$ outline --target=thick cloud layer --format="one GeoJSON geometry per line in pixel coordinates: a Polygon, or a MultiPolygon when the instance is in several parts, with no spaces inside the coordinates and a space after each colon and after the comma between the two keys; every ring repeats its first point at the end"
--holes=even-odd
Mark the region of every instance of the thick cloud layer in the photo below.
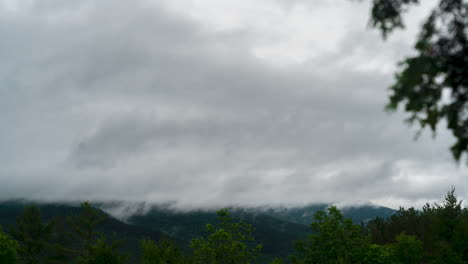
{"type": "Polygon", "coordinates": [[[412,26],[383,43],[378,34],[366,28],[368,5],[348,1],[218,1],[140,1],[92,0],[68,1],[58,0],[0,1],[0,58],[0,119],[2,126],[0,133],[0,199],[19,198],[54,200],[119,200],[156,202],[174,202],[181,207],[203,207],[227,205],[302,204],[312,202],[336,202],[345,203],[372,202],[390,206],[415,204],[440,198],[453,184],[461,197],[468,197],[467,168],[453,163],[448,148],[454,139],[441,128],[435,140],[425,132],[418,141],[412,140],[416,131],[403,124],[404,114],[387,114],[383,110],[397,60],[410,53],[412,41],[425,7],[412,14],[412,26]]]}

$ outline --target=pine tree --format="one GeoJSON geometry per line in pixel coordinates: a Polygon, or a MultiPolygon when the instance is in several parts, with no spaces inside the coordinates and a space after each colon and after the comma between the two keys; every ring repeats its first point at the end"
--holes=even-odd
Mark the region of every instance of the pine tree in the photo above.
{"type": "Polygon", "coordinates": [[[184,264],[189,263],[189,259],[183,255],[179,248],[176,247],[173,242],[166,238],[162,238],[157,245],[154,241],[147,239],[142,240],[141,245],[143,253],[142,256],[141,264],[184,264]]]}
{"type": "Polygon", "coordinates": [[[302,264],[325,264],[348,263],[361,263],[365,257],[368,247],[368,239],[362,234],[360,226],[352,223],[351,219],[345,219],[341,213],[336,207],[332,206],[326,211],[318,211],[314,216],[315,221],[310,225],[313,232],[306,240],[295,242],[296,255],[292,256],[293,263],[302,264]]]}
{"type": "Polygon", "coordinates": [[[50,259],[51,238],[53,230],[53,222],[43,223],[43,221],[40,210],[37,206],[26,206],[22,214],[17,220],[16,225],[10,232],[13,238],[18,241],[20,246],[18,251],[19,255],[19,263],[24,264],[38,264],[47,263],[49,257],[50,259]]]}
{"type": "Polygon", "coordinates": [[[209,235],[206,237],[199,238],[192,240],[190,247],[194,250],[194,264],[235,264],[239,263],[248,264],[254,263],[257,256],[258,256],[262,246],[255,243],[252,233],[254,230],[251,225],[243,222],[235,222],[227,210],[221,210],[217,212],[220,224],[216,227],[210,224],[207,224],[206,228],[209,235]]]}

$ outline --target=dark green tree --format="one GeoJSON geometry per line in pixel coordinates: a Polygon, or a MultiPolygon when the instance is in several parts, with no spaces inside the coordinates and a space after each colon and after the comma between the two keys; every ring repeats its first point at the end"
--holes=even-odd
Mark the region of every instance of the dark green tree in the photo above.
{"type": "Polygon", "coordinates": [[[157,244],[153,241],[148,239],[144,239],[141,244],[142,250],[142,257],[141,264],[181,264],[190,263],[190,260],[182,254],[181,250],[175,246],[173,242],[166,238],[162,238],[157,244]]]}
{"type": "Polygon", "coordinates": [[[76,253],[75,248],[71,248],[77,245],[76,241],[73,241],[73,235],[70,231],[70,227],[67,225],[66,216],[54,216],[54,228],[51,240],[52,240],[50,252],[51,256],[49,263],[54,264],[67,264],[71,263],[72,256],[76,253]]]}
{"type": "Polygon", "coordinates": [[[392,246],[396,262],[396,264],[417,264],[422,263],[423,255],[423,249],[422,242],[414,236],[410,236],[403,233],[396,237],[396,243],[392,246]]]}
{"type": "Polygon", "coordinates": [[[468,260],[468,221],[467,208],[462,207],[462,202],[458,200],[455,194],[455,188],[453,188],[446,194],[444,202],[442,205],[435,204],[434,209],[434,229],[436,237],[435,248],[436,263],[452,263],[456,264],[461,263],[466,263],[468,260]]]}
{"type": "Polygon", "coordinates": [[[70,225],[73,231],[72,235],[77,245],[76,249],[73,252],[77,261],[77,263],[86,263],[90,258],[93,245],[97,242],[101,235],[97,230],[98,226],[102,224],[105,218],[102,212],[92,207],[89,202],[83,202],[81,205],[81,214],[74,216],[70,216],[68,219],[70,225]]]}
{"type": "Polygon", "coordinates": [[[319,211],[314,215],[314,222],[310,225],[313,232],[305,241],[299,241],[295,243],[296,255],[292,256],[293,263],[302,264],[327,264],[350,263],[363,263],[368,247],[368,239],[362,234],[360,226],[352,223],[351,219],[345,219],[341,213],[335,206],[328,208],[327,212],[319,211]]]}
{"type": "Polygon", "coordinates": [[[94,243],[90,245],[89,254],[86,259],[81,259],[81,263],[90,264],[123,264],[127,262],[128,258],[127,254],[122,254],[119,250],[120,245],[120,241],[115,240],[109,243],[107,242],[105,237],[101,235],[94,243]]]}
{"type": "Polygon", "coordinates": [[[193,259],[195,264],[235,264],[240,263],[247,264],[254,263],[256,258],[261,250],[262,246],[255,243],[252,233],[254,230],[252,226],[241,221],[236,223],[227,210],[220,210],[218,212],[219,226],[214,226],[208,223],[206,227],[208,233],[207,237],[193,239],[190,246],[193,250],[193,259]]]}
{"type": "Polygon", "coordinates": [[[105,216],[103,212],[95,208],[93,208],[89,202],[83,202],[81,205],[81,213],[78,215],[69,217],[69,223],[73,231],[72,234],[76,245],[70,250],[73,259],[73,263],[80,264],[93,264],[104,263],[117,264],[124,263],[128,257],[118,252],[122,241],[114,239],[108,242],[103,233],[97,231],[99,227],[105,220],[105,216]]]}
{"type": "Polygon", "coordinates": [[[280,258],[274,258],[271,262],[270,264],[283,264],[283,260],[280,258]]]}
{"type": "MultiPolygon", "coordinates": [[[[467,262],[466,257],[464,261],[461,256],[453,249],[450,244],[445,241],[438,241],[437,247],[436,248],[433,254],[431,254],[430,259],[431,261],[428,263],[435,264],[466,264],[467,262]]],[[[465,239],[466,241],[466,236],[465,239]]]]}
{"type": "Polygon", "coordinates": [[[466,207],[465,207],[462,212],[459,218],[459,220],[455,227],[454,232],[454,234],[452,238],[452,247],[459,257],[464,263],[468,263],[468,208],[466,207]]]}
{"type": "MultiPolygon", "coordinates": [[[[390,87],[391,93],[387,107],[390,110],[396,110],[400,104],[404,106],[405,111],[410,113],[409,122],[418,124],[422,128],[429,127],[434,133],[438,123],[443,120],[447,122],[447,127],[452,133],[456,139],[455,144],[450,148],[455,159],[459,161],[463,154],[468,154],[468,17],[468,2],[464,0],[440,0],[438,5],[431,11],[421,29],[415,45],[416,55],[404,59],[400,64],[400,68],[396,75],[396,82],[390,87]]],[[[374,27],[380,30],[385,38],[395,29],[404,27],[404,22],[402,14],[406,12],[411,5],[419,4],[420,0],[373,0],[370,23],[374,27]]]]}
{"type": "Polygon", "coordinates": [[[19,244],[8,235],[4,233],[0,225],[0,263],[3,264],[16,264],[18,260],[18,256],[17,252],[19,248],[19,244]]]}
{"type": "Polygon", "coordinates": [[[51,247],[51,239],[53,231],[53,222],[44,223],[41,214],[40,209],[36,206],[28,206],[24,208],[21,216],[17,219],[16,226],[10,230],[12,236],[17,242],[18,240],[20,246],[18,251],[19,255],[19,263],[30,264],[34,264],[47,263],[50,256],[49,252],[51,247]]]}
{"type": "Polygon", "coordinates": [[[368,264],[394,264],[395,262],[395,257],[393,251],[391,247],[387,245],[383,246],[381,245],[371,244],[368,249],[365,257],[363,263],[368,264]]]}
{"type": "Polygon", "coordinates": [[[462,203],[457,198],[453,187],[447,194],[444,201],[441,205],[437,204],[431,205],[427,204],[420,210],[400,208],[398,212],[386,220],[381,218],[370,221],[367,225],[367,231],[370,235],[373,243],[377,243],[381,245],[398,243],[397,239],[399,234],[411,235],[421,241],[425,256],[423,260],[424,263],[468,263],[468,222],[468,209],[462,207],[462,203]]]}
{"type": "Polygon", "coordinates": [[[434,212],[437,216],[437,220],[436,225],[439,237],[444,240],[451,241],[455,234],[455,230],[459,224],[462,216],[463,216],[463,209],[461,203],[458,199],[455,194],[455,188],[452,188],[446,195],[444,200],[443,205],[435,204],[435,208],[434,212]]]}

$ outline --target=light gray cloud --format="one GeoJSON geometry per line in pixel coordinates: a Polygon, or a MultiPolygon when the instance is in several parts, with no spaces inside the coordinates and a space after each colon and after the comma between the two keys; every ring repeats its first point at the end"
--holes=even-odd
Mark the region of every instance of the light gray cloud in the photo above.
{"type": "MultiPolygon", "coordinates": [[[[0,119],[2,123],[0,134],[0,199],[16,198],[76,200],[87,199],[162,202],[174,201],[181,207],[202,207],[233,204],[248,205],[370,201],[390,206],[437,199],[453,184],[465,198],[468,193],[465,167],[454,164],[448,151],[452,138],[442,129],[435,141],[426,132],[417,142],[413,141],[414,130],[404,125],[402,113],[385,114],[383,108],[395,61],[409,52],[408,40],[403,35],[385,43],[356,19],[333,50],[305,56],[301,63],[278,65],[282,60],[266,60],[255,52],[265,47],[264,39],[278,39],[284,32],[266,32],[264,28],[241,24],[220,29],[185,12],[177,12],[164,1],[64,1],[42,0],[6,5],[0,13],[0,33],[6,38],[0,45],[0,119]]],[[[287,18],[296,5],[272,2],[260,4],[277,9],[287,18]]],[[[325,6],[343,14],[341,6],[325,6]]],[[[327,38],[327,35],[307,36],[303,39],[327,38]]],[[[178,9],[188,3],[177,1],[178,9]]]]}

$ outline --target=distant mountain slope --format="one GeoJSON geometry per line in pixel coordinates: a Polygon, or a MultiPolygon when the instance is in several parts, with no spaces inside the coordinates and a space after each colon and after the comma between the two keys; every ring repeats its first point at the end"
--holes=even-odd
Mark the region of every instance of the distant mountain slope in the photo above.
{"type": "MultiPolygon", "coordinates": [[[[233,217],[244,221],[253,225],[255,229],[254,236],[257,242],[263,244],[263,254],[287,256],[293,252],[293,241],[302,239],[311,232],[309,226],[313,220],[313,216],[317,211],[326,209],[329,205],[322,204],[291,208],[230,208],[233,217]]],[[[144,227],[162,231],[173,237],[183,240],[188,240],[205,235],[205,225],[208,223],[215,224],[217,221],[216,211],[203,211],[199,210],[183,212],[155,206],[148,212],[134,215],[128,218],[129,223],[144,227]]],[[[361,206],[357,207],[347,207],[342,210],[347,218],[351,218],[356,223],[374,218],[378,216],[383,217],[387,217],[394,213],[394,210],[388,208],[371,206],[361,206]]]]}
{"type": "MultiPolygon", "coordinates": [[[[261,209],[257,209],[263,213],[282,220],[309,226],[312,221],[313,221],[315,213],[320,210],[325,210],[331,205],[327,204],[316,204],[299,207],[277,207],[261,209]]],[[[377,217],[388,217],[394,214],[396,211],[392,209],[380,206],[366,205],[360,206],[352,206],[340,208],[341,211],[345,217],[352,219],[354,223],[358,224],[361,222],[366,222],[377,217]]]]}
{"type": "MultiPolygon", "coordinates": [[[[198,211],[180,212],[157,206],[148,211],[139,210],[138,206],[133,206],[132,211],[137,213],[127,218],[124,222],[106,214],[106,219],[100,230],[109,236],[116,234],[117,238],[126,240],[123,246],[125,251],[129,252],[134,256],[133,260],[138,259],[140,242],[142,238],[150,238],[156,241],[165,235],[173,239],[179,246],[186,250],[191,239],[206,235],[205,227],[207,223],[217,224],[216,211],[198,211]]],[[[328,205],[322,204],[300,207],[286,208],[281,207],[271,208],[230,208],[233,217],[252,224],[255,229],[254,236],[257,242],[263,245],[264,262],[266,263],[274,257],[286,257],[293,253],[293,241],[302,239],[311,232],[309,226],[316,211],[326,209],[328,205]]],[[[386,218],[396,211],[385,207],[365,206],[341,208],[346,218],[352,218],[355,223],[372,219],[378,216],[386,218]]],[[[74,215],[79,213],[81,208],[77,205],[54,203],[37,204],[41,210],[44,220],[50,220],[58,216],[64,221],[66,215],[74,215]]],[[[28,203],[23,201],[12,201],[8,202],[0,202],[0,224],[6,229],[15,224],[16,218],[20,215],[23,208],[28,203]]],[[[97,207],[104,208],[107,212],[112,212],[112,207],[119,207],[119,202],[113,203],[95,203],[97,207]]]]}
{"type": "MultiPolygon", "coordinates": [[[[293,241],[304,238],[309,231],[308,227],[300,224],[292,223],[269,216],[265,214],[255,213],[248,213],[244,211],[233,209],[231,211],[234,218],[242,220],[250,224],[255,228],[254,235],[255,240],[263,245],[263,253],[269,255],[288,256],[293,250],[293,241]]],[[[176,238],[189,241],[194,238],[206,235],[206,231],[205,227],[207,223],[217,224],[217,217],[215,211],[203,211],[179,212],[158,208],[154,208],[144,215],[134,215],[127,220],[132,224],[162,231],[176,238]]]]}
{"type": "MultiPolygon", "coordinates": [[[[167,235],[156,229],[150,229],[139,226],[129,224],[122,222],[107,214],[105,214],[106,218],[102,225],[97,231],[104,233],[108,237],[113,237],[124,240],[122,247],[123,251],[130,253],[132,256],[132,260],[135,261],[139,258],[140,246],[140,242],[142,238],[149,238],[157,242],[162,237],[167,235]]],[[[42,216],[45,221],[56,219],[61,222],[65,222],[66,217],[79,214],[81,209],[78,205],[48,203],[46,204],[35,204],[40,208],[42,216]]],[[[0,224],[6,232],[15,224],[16,220],[21,214],[23,208],[32,203],[21,201],[11,201],[7,202],[0,202],[0,224]]],[[[172,238],[175,242],[181,246],[185,246],[187,242],[172,238]]]]}
{"type": "Polygon", "coordinates": [[[389,217],[396,213],[396,210],[390,208],[379,206],[373,206],[367,205],[365,206],[357,206],[345,207],[341,209],[342,213],[348,218],[352,219],[354,223],[367,222],[378,217],[388,218],[389,217]]]}

